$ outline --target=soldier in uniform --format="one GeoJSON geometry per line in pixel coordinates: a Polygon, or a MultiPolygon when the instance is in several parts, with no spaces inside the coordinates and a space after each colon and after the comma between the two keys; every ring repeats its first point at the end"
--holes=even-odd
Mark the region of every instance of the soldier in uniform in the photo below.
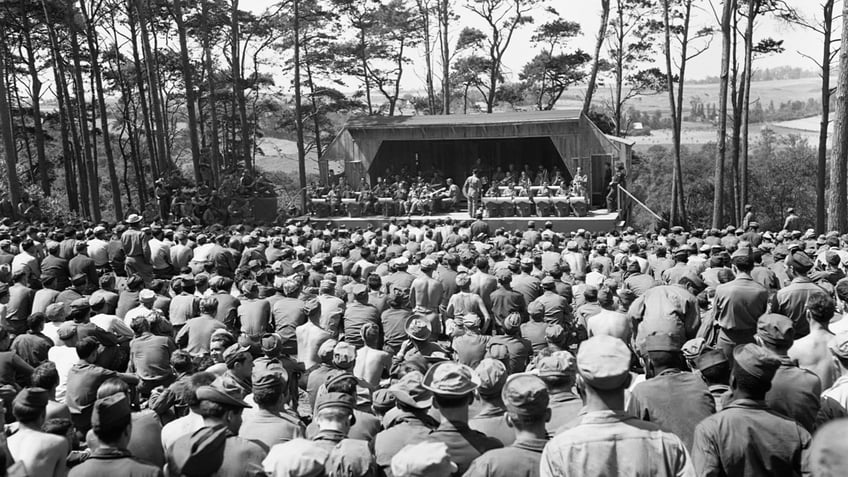
{"type": "Polygon", "coordinates": [[[664,476],[695,475],[683,442],[673,434],[662,431],[655,424],[642,421],[626,413],[624,403],[624,392],[630,382],[631,351],[623,341],[613,337],[601,335],[590,338],[580,347],[577,357],[578,389],[584,397],[585,407],[578,425],[559,434],[546,445],[541,458],[540,475],[546,477],[565,475],[643,475],[664,476]]]}
{"type": "Polygon", "coordinates": [[[731,385],[735,399],[720,412],[702,421],[695,429],[692,457],[698,475],[756,475],[789,476],[807,474],[806,453],[811,441],[811,436],[800,424],[771,410],[765,402],[766,394],[780,365],[780,359],[771,352],[755,344],[750,343],[735,347],[731,385]]]}
{"type": "Polygon", "coordinates": [[[162,475],[161,469],[150,465],[143,464],[133,458],[132,454],[126,449],[132,433],[130,402],[124,393],[118,393],[98,400],[94,403],[91,421],[91,427],[100,444],[83,463],[71,469],[69,477],[111,477],[122,476],[157,477],[162,475]]]}
{"type": "Polygon", "coordinates": [[[267,451],[273,446],[305,435],[305,428],[299,418],[285,409],[285,403],[289,400],[288,391],[288,372],[281,366],[268,369],[256,378],[253,383],[253,401],[258,408],[245,415],[243,424],[239,431],[239,437],[257,443],[267,451]]]}
{"type": "Polygon", "coordinates": [[[120,238],[126,257],[126,270],[128,275],[137,274],[142,278],[145,284],[149,284],[153,277],[153,273],[151,251],[149,243],[151,236],[140,229],[140,225],[142,218],[136,214],[130,214],[125,221],[127,225],[128,229],[122,234],[120,238]]]}
{"type": "Polygon", "coordinates": [[[540,378],[530,374],[521,373],[512,375],[506,380],[501,393],[501,398],[506,408],[506,421],[516,436],[511,446],[490,451],[474,461],[464,477],[491,477],[538,476],[542,452],[548,441],[546,423],[552,414],[548,407],[549,397],[545,384],[540,378]]]}
{"type": "Polygon", "coordinates": [[[468,409],[474,398],[473,393],[480,385],[480,379],[470,367],[452,361],[443,361],[432,366],[424,376],[423,386],[435,395],[434,402],[441,415],[441,422],[438,428],[430,433],[430,440],[442,442],[448,446],[448,452],[458,469],[453,475],[462,475],[469,467],[472,461],[489,450],[502,447],[502,442],[471,429],[468,424],[468,409]]]}
{"type": "Polygon", "coordinates": [[[169,475],[214,475],[220,477],[243,477],[264,475],[262,462],[267,452],[259,445],[237,435],[242,424],[242,411],[250,406],[241,399],[237,391],[223,388],[214,384],[209,386],[201,386],[195,391],[199,401],[198,412],[203,419],[204,426],[193,433],[185,435],[176,440],[170,449],[167,466],[169,475]]]}

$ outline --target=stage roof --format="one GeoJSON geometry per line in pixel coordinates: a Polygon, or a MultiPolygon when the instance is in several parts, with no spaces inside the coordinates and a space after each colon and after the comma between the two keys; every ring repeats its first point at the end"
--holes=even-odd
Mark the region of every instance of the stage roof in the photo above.
{"type": "Polygon", "coordinates": [[[510,112],[487,114],[424,115],[402,116],[366,116],[349,119],[345,127],[349,129],[374,129],[412,127],[445,127],[492,125],[517,125],[535,123],[543,123],[569,121],[578,121],[581,116],[581,110],[557,110],[549,111],[510,112]]]}
{"type": "Polygon", "coordinates": [[[603,161],[611,165],[611,161],[623,163],[629,169],[632,142],[613,139],[604,134],[581,110],[555,110],[480,114],[393,116],[365,116],[350,118],[321,156],[321,161],[342,161],[345,165],[345,174],[349,183],[357,184],[362,177],[376,178],[386,171],[371,169],[376,162],[383,169],[392,164],[440,168],[448,173],[455,169],[465,175],[476,158],[500,165],[511,163],[534,163],[549,167],[551,163],[561,164],[571,177],[579,166],[589,174],[591,182],[597,182],[595,189],[603,190],[603,161]]]}

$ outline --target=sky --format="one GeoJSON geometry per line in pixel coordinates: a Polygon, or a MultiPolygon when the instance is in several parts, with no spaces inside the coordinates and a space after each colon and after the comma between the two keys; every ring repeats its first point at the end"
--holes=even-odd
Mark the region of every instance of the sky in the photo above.
{"type": "MultiPolygon", "coordinates": [[[[815,32],[769,19],[760,19],[755,30],[755,39],[770,37],[784,40],[785,53],[755,60],[755,69],[791,65],[814,71],[817,66],[798,52],[817,57],[821,55],[821,36],[815,32]]],[[[600,2],[596,0],[547,0],[542,4],[555,7],[565,19],[582,24],[582,34],[571,41],[571,48],[580,48],[592,54],[594,47],[595,37],[600,21],[600,2]]],[[[535,25],[526,25],[515,34],[504,61],[505,74],[508,80],[516,80],[521,67],[537,53],[530,41],[535,25]]],[[[690,62],[687,67],[687,78],[693,80],[701,79],[708,76],[717,76],[721,53],[721,40],[717,34],[707,51],[690,62]]],[[[401,87],[406,91],[423,90],[425,72],[422,48],[410,54],[414,62],[406,73],[401,87]]],[[[712,2],[719,15],[721,7],[721,0],[695,0],[697,8],[693,13],[693,30],[707,25],[717,27],[716,17],[710,6],[712,2]]],[[[455,0],[456,11],[461,17],[455,24],[451,41],[455,43],[458,32],[465,26],[483,27],[482,21],[462,5],[463,0],[455,0]]],[[[806,16],[813,18],[820,16],[820,0],[785,0],[806,16]]],[[[242,7],[259,13],[276,0],[241,0],[242,7]]],[[[544,22],[547,14],[539,6],[532,15],[538,24],[544,22]]],[[[657,51],[657,66],[663,68],[661,52],[657,51]]],[[[837,11],[842,6],[837,1],[837,11]]],[[[836,34],[840,33],[838,24],[836,34]]],[[[438,69],[438,62],[433,67],[438,69]]]]}

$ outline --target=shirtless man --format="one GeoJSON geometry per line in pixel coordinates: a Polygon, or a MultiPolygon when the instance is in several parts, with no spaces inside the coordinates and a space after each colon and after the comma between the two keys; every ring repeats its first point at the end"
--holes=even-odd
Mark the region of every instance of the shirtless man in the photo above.
{"type": "Polygon", "coordinates": [[[23,463],[28,475],[41,477],[58,476],[63,476],[67,474],[66,460],[69,450],[69,445],[66,438],[40,431],[46,414],[46,408],[49,398],[47,391],[41,388],[26,388],[13,400],[13,414],[18,420],[18,431],[7,439],[8,449],[15,461],[23,463]]]}
{"type": "Polygon", "coordinates": [[[819,377],[822,383],[822,389],[828,389],[838,377],[838,371],[834,365],[832,357],[828,344],[834,335],[828,328],[828,324],[834,315],[835,307],[833,300],[825,294],[811,294],[806,305],[806,316],[809,323],[810,332],[807,336],[795,340],[788,353],[790,358],[797,360],[799,367],[812,371],[819,377]]]}
{"type": "Polygon", "coordinates": [[[411,285],[410,296],[410,304],[413,309],[418,308],[422,311],[430,312],[438,310],[442,300],[443,288],[440,282],[432,276],[436,268],[436,261],[426,258],[420,262],[420,270],[422,274],[414,280],[411,285]]]}
{"type": "Polygon", "coordinates": [[[305,308],[308,318],[306,323],[297,327],[296,332],[298,351],[298,361],[303,363],[306,369],[308,370],[321,363],[318,351],[321,345],[326,341],[332,338],[332,334],[321,328],[319,323],[321,318],[320,306],[312,306],[318,302],[309,302],[305,308]]]}
{"type": "Polygon", "coordinates": [[[376,389],[379,385],[384,374],[387,378],[392,362],[392,356],[387,352],[379,349],[380,341],[380,331],[378,326],[373,323],[366,323],[360,330],[365,346],[357,350],[354,368],[354,375],[359,378],[368,383],[376,389]]]}

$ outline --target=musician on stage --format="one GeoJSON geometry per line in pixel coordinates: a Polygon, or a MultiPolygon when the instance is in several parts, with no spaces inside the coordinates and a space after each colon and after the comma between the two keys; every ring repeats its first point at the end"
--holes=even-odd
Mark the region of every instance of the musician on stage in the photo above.
{"type": "Polygon", "coordinates": [[[359,188],[357,195],[357,201],[360,206],[362,216],[368,215],[369,210],[373,210],[373,195],[372,190],[370,186],[365,179],[366,178],[361,178],[359,188]]]}
{"type": "Polygon", "coordinates": [[[566,184],[561,172],[558,168],[555,172],[555,175],[553,179],[550,183],[553,186],[560,186],[561,188],[565,188],[566,184]]]}
{"type": "Polygon", "coordinates": [[[542,185],[543,182],[547,184],[549,177],[549,171],[540,164],[539,163],[537,170],[534,180],[534,184],[538,186],[538,185],[542,185]]]}
{"type": "Polygon", "coordinates": [[[587,175],[582,174],[582,169],[578,166],[573,180],[572,191],[572,195],[579,197],[586,197],[586,185],[588,181],[587,175]]]}
{"type": "Polygon", "coordinates": [[[443,190],[439,191],[438,199],[439,203],[439,210],[444,210],[448,212],[452,211],[458,201],[460,192],[459,188],[454,182],[452,178],[446,178],[446,186],[443,190]]]}
{"type": "Polygon", "coordinates": [[[463,186],[463,194],[466,198],[468,202],[468,212],[470,217],[475,217],[477,209],[478,209],[483,185],[481,180],[478,176],[478,169],[473,169],[471,175],[466,180],[463,186]]]}

